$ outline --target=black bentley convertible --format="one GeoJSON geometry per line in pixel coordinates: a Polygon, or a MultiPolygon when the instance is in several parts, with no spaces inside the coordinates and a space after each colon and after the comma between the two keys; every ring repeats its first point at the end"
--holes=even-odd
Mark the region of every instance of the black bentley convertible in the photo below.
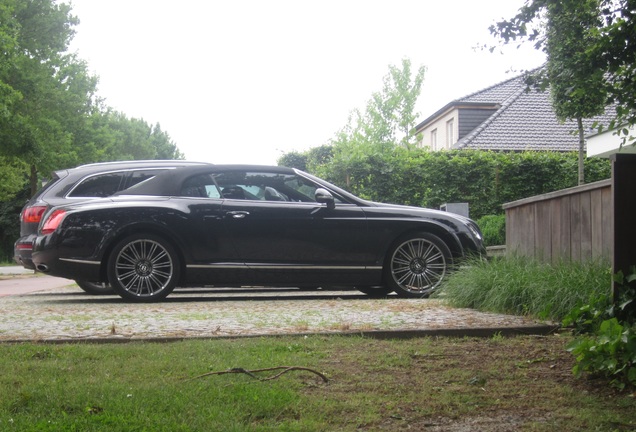
{"type": "Polygon", "coordinates": [[[439,285],[457,260],[468,255],[485,253],[479,229],[472,220],[446,212],[366,201],[320,179],[298,170],[281,167],[234,165],[209,165],[178,168],[164,172],[108,198],[54,207],[43,216],[33,247],[33,261],[38,271],[65,278],[109,283],[119,296],[132,301],[156,301],[166,298],[177,286],[285,286],[304,287],[347,286],[372,295],[384,295],[393,291],[403,297],[426,297],[439,285]]]}

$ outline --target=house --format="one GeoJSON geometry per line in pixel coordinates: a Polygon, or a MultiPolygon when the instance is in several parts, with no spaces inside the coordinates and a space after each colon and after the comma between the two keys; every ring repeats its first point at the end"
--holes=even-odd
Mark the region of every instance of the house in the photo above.
{"type": "MultiPolygon", "coordinates": [[[[420,146],[433,150],[456,149],[472,149],[502,151],[578,151],[579,143],[576,121],[570,120],[562,123],[557,118],[552,106],[549,91],[541,92],[526,86],[523,74],[451,102],[446,105],[416,126],[416,133],[421,135],[420,146]]],[[[606,125],[611,119],[609,115],[604,115],[583,121],[587,134],[596,120],[606,125]]]]}
{"type": "MultiPolygon", "coordinates": [[[[623,139],[624,135],[617,135],[614,130],[607,130],[600,133],[592,133],[587,139],[587,157],[596,157],[607,158],[614,154],[636,154],[636,145],[634,145],[634,141],[628,141],[623,144],[623,139]]],[[[636,128],[632,126],[627,127],[630,137],[636,136],[636,128]]]]}

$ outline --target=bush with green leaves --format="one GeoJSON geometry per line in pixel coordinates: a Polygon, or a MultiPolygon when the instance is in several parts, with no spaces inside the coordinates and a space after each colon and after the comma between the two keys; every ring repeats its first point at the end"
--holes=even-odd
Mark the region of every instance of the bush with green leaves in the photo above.
{"type": "Polygon", "coordinates": [[[28,199],[29,193],[29,188],[25,181],[23,189],[18,192],[14,198],[0,201],[0,263],[9,262],[13,262],[13,249],[14,243],[19,236],[20,230],[20,224],[19,215],[21,209],[28,199]]]}
{"type": "Polygon", "coordinates": [[[492,246],[505,245],[505,215],[501,214],[502,215],[487,215],[482,217],[476,221],[482,232],[484,242],[485,246],[492,246]]]}
{"type": "Polygon", "coordinates": [[[605,377],[610,380],[610,384],[622,390],[629,385],[636,386],[636,326],[625,322],[621,323],[617,318],[611,318],[601,322],[599,328],[592,334],[576,338],[567,348],[576,358],[577,362],[573,370],[576,376],[581,376],[585,371],[592,375],[605,377]]]}
{"type": "Polygon", "coordinates": [[[636,280],[636,268],[632,267],[630,274],[624,276],[621,271],[613,277],[618,287],[618,294],[613,302],[608,293],[596,299],[593,303],[575,309],[563,320],[564,326],[572,325],[579,336],[568,346],[568,350],[575,356],[577,362],[574,368],[574,373],[579,376],[586,372],[592,375],[601,376],[610,380],[610,384],[622,390],[629,385],[636,387],[636,314],[634,306],[636,299],[636,290],[633,284],[636,280]]]}
{"type": "MultiPolygon", "coordinates": [[[[336,145],[318,147],[305,152],[285,155],[279,160],[279,164],[292,166],[307,170],[364,198],[385,202],[434,208],[439,208],[443,203],[468,202],[470,207],[470,216],[475,220],[487,215],[502,215],[504,203],[566,188],[576,186],[578,181],[577,173],[578,155],[574,153],[540,152],[526,152],[514,153],[471,150],[460,150],[433,152],[418,148],[412,149],[384,144],[368,144],[364,146],[346,147],[336,145]]],[[[598,158],[585,160],[585,177],[588,183],[609,178],[611,174],[610,161],[598,158]]]]}

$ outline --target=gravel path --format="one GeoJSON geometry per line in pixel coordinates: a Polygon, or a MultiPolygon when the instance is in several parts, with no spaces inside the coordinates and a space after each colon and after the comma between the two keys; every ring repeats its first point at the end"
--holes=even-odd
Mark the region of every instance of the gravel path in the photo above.
{"type": "Polygon", "coordinates": [[[503,332],[544,333],[550,328],[549,324],[521,317],[477,312],[469,309],[455,309],[446,307],[441,300],[371,299],[355,291],[303,291],[284,289],[239,290],[235,289],[183,289],[175,291],[165,302],[153,304],[127,304],[116,296],[89,296],[74,285],[19,295],[0,296],[0,341],[36,341],[99,340],[110,341],[147,339],[154,340],[292,334],[327,333],[361,333],[369,335],[392,335],[396,337],[408,334],[471,334],[503,332]]]}

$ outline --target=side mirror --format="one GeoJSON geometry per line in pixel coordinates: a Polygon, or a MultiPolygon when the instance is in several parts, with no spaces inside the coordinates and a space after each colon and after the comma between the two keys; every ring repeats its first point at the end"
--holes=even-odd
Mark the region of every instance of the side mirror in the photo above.
{"type": "Polygon", "coordinates": [[[327,190],[322,188],[318,188],[315,192],[315,198],[316,202],[321,203],[326,205],[328,209],[335,209],[335,201],[333,195],[327,190]]]}

